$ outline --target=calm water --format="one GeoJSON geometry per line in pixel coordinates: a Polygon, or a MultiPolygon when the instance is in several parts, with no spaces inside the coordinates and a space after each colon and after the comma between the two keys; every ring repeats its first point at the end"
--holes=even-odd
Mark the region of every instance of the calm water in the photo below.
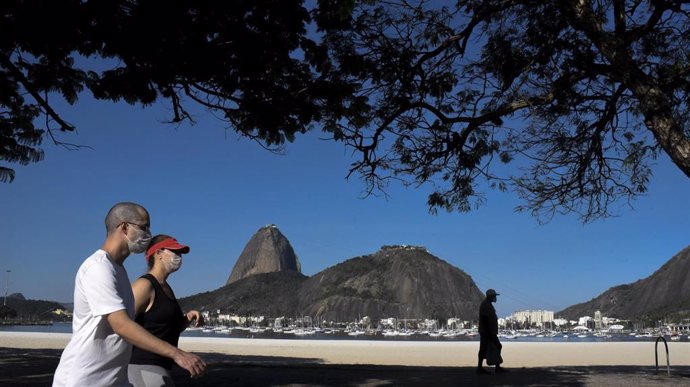
{"type": "MultiPolygon", "coordinates": [[[[395,341],[436,341],[440,342],[459,341],[479,341],[478,336],[469,337],[465,335],[461,335],[453,337],[431,337],[427,335],[414,334],[410,336],[397,336],[387,337],[380,334],[351,336],[343,332],[332,333],[328,334],[321,332],[309,335],[299,336],[292,334],[278,333],[270,331],[259,333],[252,333],[247,330],[233,329],[230,333],[210,332],[204,332],[199,329],[185,331],[181,336],[186,337],[246,338],[263,339],[314,340],[372,340],[395,341]]],[[[577,334],[569,333],[567,338],[560,334],[554,337],[547,337],[525,336],[514,338],[501,338],[502,342],[618,342],[656,341],[656,337],[636,337],[629,334],[612,334],[608,337],[598,337],[590,334],[585,337],[577,337],[577,334]]],[[[0,326],[0,331],[19,332],[38,332],[71,333],[71,323],[55,323],[51,325],[17,326],[0,326]]],[[[682,336],[680,342],[688,342],[688,336],[682,336]]],[[[668,336],[666,341],[671,341],[668,336]]]]}

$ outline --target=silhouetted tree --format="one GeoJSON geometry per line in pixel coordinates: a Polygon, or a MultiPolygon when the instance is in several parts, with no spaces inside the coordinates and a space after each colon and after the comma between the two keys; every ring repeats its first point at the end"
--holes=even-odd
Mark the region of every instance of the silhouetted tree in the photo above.
{"type": "Polygon", "coordinates": [[[660,152],[666,153],[680,170],[690,177],[690,131],[688,113],[690,82],[689,1],[655,0],[462,0],[455,2],[414,1],[359,2],[348,25],[327,30],[326,42],[340,70],[362,81],[355,100],[362,115],[329,123],[336,128],[335,135],[361,154],[349,173],[361,174],[371,189],[385,188],[388,179],[399,179],[411,185],[432,184],[434,191],[427,200],[431,210],[441,209],[467,211],[484,200],[482,190],[490,187],[518,192],[525,204],[517,209],[530,211],[544,221],[557,212],[580,214],[584,222],[610,215],[610,204],[620,199],[628,201],[645,192],[651,175],[650,165],[660,152]],[[496,162],[512,163],[510,170],[496,162]]]}
{"type": "MultiPolygon", "coordinates": [[[[5,0],[0,5],[0,160],[25,163],[41,160],[40,142],[44,132],[54,139],[53,130],[72,130],[46,100],[50,92],[59,92],[68,102],[75,103],[79,92],[88,89],[96,98],[147,105],[161,98],[172,105],[172,122],[191,119],[185,107],[190,103],[200,104],[223,117],[231,128],[272,148],[316,126],[353,149],[357,157],[348,175],[360,175],[367,183],[368,193],[385,189],[389,180],[398,179],[408,185],[432,185],[428,208],[467,211],[484,201],[484,189],[514,190],[525,202],[519,208],[547,220],[557,212],[576,212],[586,221],[610,215],[613,201],[630,201],[647,190],[652,162],[661,153],[666,153],[680,170],[690,177],[690,129],[688,125],[688,93],[690,89],[688,1],[653,0],[460,0],[443,7],[434,1],[321,0],[309,11],[300,0],[214,1],[55,0],[51,1],[5,0]],[[85,68],[80,57],[110,59],[97,62],[106,69],[85,68]],[[43,112],[46,124],[38,129],[33,122],[43,112]]],[[[12,181],[14,170],[0,166],[0,180],[12,181]]]]}
{"type": "MultiPolygon", "coordinates": [[[[222,117],[232,129],[269,147],[278,146],[307,130],[310,123],[320,120],[325,105],[340,106],[330,100],[353,93],[351,88],[339,82],[337,74],[328,74],[328,59],[325,49],[306,35],[311,18],[300,0],[215,1],[121,0],[8,0],[0,3],[0,160],[11,163],[27,164],[43,159],[41,140],[46,135],[56,143],[69,147],[77,146],[63,142],[54,135],[59,131],[74,131],[74,126],[64,120],[54,108],[49,97],[59,94],[70,104],[76,103],[80,92],[88,90],[97,99],[148,105],[158,100],[168,101],[172,108],[171,123],[192,119],[186,107],[191,103],[198,104],[222,117]],[[36,127],[40,115],[46,117],[36,127]]],[[[7,166],[0,166],[0,181],[12,182],[15,171],[7,166]]]]}
{"type": "Polygon", "coordinates": [[[17,312],[12,308],[6,305],[0,305],[0,318],[3,319],[13,319],[17,317],[17,312]]]}

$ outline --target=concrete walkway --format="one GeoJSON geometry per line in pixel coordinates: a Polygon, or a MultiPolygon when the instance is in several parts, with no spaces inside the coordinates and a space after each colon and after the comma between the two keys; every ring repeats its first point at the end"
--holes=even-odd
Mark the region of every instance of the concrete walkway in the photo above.
{"type": "MultiPolygon", "coordinates": [[[[324,364],[315,359],[228,355],[213,353],[200,353],[210,366],[206,376],[197,380],[189,379],[179,368],[174,371],[175,380],[178,386],[428,386],[432,387],[455,386],[671,386],[690,386],[690,366],[672,367],[670,377],[664,372],[656,375],[654,367],[624,366],[555,367],[518,368],[504,374],[477,375],[472,367],[442,367],[343,365],[324,364]]],[[[61,351],[56,349],[24,349],[0,347],[0,386],[46,386],[51,384],[53,373],[58,363],[61,351]]]]}

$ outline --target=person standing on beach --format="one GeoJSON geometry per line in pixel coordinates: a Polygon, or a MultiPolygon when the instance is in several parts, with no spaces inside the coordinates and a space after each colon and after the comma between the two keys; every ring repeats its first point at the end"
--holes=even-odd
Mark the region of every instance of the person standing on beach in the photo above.
{"type": "MultiPolygon", "coordinates": [[[[483,367],[483,361],[487,356],[487,349],[490,344],[494,344],[500,352],[502,345],[498,338],[498,319],[495,309],[492,304],[496,302],[499,294],[493,289],[486,290],[486,297],[480,305],[479,314],[479,324],[478,328],[480,336],[480,347],[478,355],[478,365],[476,370],[478,374],[489,374],[483,367]]],[[[495,367],[496,374],[505,371],[498,363],[495,367]]]]}
{"type": "MultiPolygon", "coordinates": [[[[145,256],[147,261],[148,272],[135,281],[132,286],[135,303],[135,321],[152,334],[177,348],[180,334],[194,321],[197,327],[203,324],[203,318],[199,312],[195,310],[189,311],[184,315],[172,289],[167,282],[168,276],[179,269],[182,264],[182,255],[189,253],[190,247],[179,243],[174,237],[162,234],[154,237],[149,245],[145,256]]],[[[175,363],[170,359],[142,349],[135,345],[133,349],[128,371],[129,381],[135,387],[158,386],[175,386],[169,371],[175,363]]]]}
{"type": "Polygon", "coordinates": [[[72,336],[62,354],[53,379],[53,386],[129,386],[127,371],[133,345],[170,358],[196,378],[205,372],[206,364],[196,355],[182,351],[168,343],[155,337],[133,321],[134,313],[134,299],[130,282],[123,264],[129,255],[144,252],[151,238],[149,214],[145,208],[138,204],[125,202],[117,204],[110,209],[105,220],[107,235],[102,247],[86,259],[79,268],[75,280],[72,336]]]}

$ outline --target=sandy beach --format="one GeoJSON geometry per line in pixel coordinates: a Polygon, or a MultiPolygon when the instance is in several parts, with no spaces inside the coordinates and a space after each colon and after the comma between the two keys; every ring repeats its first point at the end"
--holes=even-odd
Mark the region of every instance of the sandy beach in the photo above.
{"type": "MultiPolygon", "coordinates": [[[[188,381],[178,369],[178,376],[191,385],[221,385],[227,383],[242,385],[343,385],[418,385],[425,385],[419,377],[427,375],[435,380],[434,385],[454,385],[463,380],[471,385],[632,385],[690,385],[690,343],[669,342],[669,349],[672,377],[666,376],[666,358],[663,343],[659,343],[660,374],[655,373],[654,342],[529,343],[521,342],[505,342],[503,351],[504,363],[513,372],[499,375],[475,375],[473,369],[476,365],[477,342],[424,342],[402,341],[326,340],[296,340],[181,337],[180,348],[201,354],[209,364],[209,375],[202,380],[188,381]]],[[[71,334],[49,333],[0,332],[0,344],[4,357],[34,363],[38,357],[44,365],[41,371],[44,378],[49,378],[71,334]]],[[[0,378],[0,384],[17,384],[24,375],[0,378]]],[[[2,361],[0,371],[17,372],[6,359],[2,361]]]]}
{"type": "MultiPolygon", "coordinates": [[[[248,356],[264,356],[273,358],[302,359],[325,364],[358,364],[408,366],[467,367],[476,365],[478,342],[379,341],[351,340],[298,340],[180,337],[180,348],[189,351],[248,356]]],[[[508,342],[504,342],[503,355],[507,367],[602,366],[655,366],[655,342],[574,342],[570,343],[532,342],[508,342]]],[[[0,332],[0,347],[36,349],[63,349],[71,335],[63,333],[0,332]]],[[[690,343],[669,342],[669,355],[672,365],[690,366],[690,343]]],[[[665,349],[663,343],[658,344],[660,366],[665,364],[665,349]]]]}

